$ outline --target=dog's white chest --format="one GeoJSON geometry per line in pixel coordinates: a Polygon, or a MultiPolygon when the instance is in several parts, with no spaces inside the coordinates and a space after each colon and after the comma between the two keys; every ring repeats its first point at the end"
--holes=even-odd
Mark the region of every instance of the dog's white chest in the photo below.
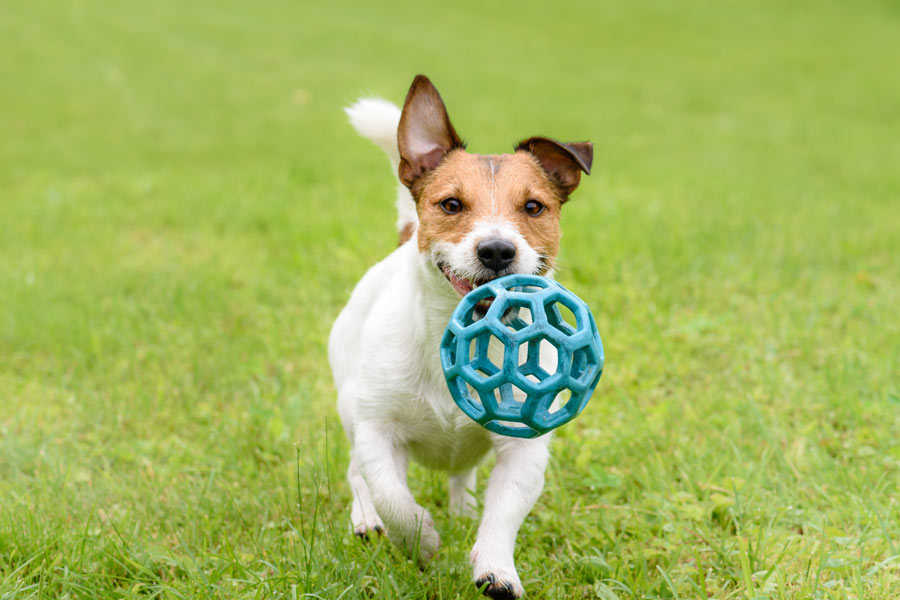
{"type": "Polygon", "coordinates": [[[452,471],[460,471],[473,467],[491,448],[490,434],[458,409],[451,399],[445,384],[442,379],[431,392],[430,397],[424,398],[420,405],[424,408],[417,421],[409,423],[409,447],[414,458],[425,466],[452,471]]]}
{"type": "MultiPolygon", "coordinates": [[[[399,386],[403,391],[391,397],[371,398],[361,409],[372,417],[383,421],[385,426],[408,446],[413,457],[427,467],[452,471],[460,471],[473,467],[491,448],[490,433],[465,415],[453,402],[441,372],[426,370],[409,387],[399,386]]],[[[413,381],[404,381],[407,385],[413,381]]]]}

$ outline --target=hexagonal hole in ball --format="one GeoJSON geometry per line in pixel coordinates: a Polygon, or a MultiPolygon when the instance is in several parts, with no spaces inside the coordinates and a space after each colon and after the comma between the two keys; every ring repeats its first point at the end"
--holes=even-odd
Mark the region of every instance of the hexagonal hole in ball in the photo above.
{"type": "Polygon", "coordinates": [[[576,308],[568,306],[564,300],[554,299],[545,305],[548,322],[554,327],[566,335],[572,335],[577,332],[581,325],[578,321],[576,308]]]}
{"type": "Polygon", "coordinates": [[[493,390],[491,402],[496,402],[496,406],[490,407],[490,411],[496,419],[513,420],[517,421],[522,419],[522,410],[527,398],[527,393],[513,383],[504,383],[493,390]]]}
{"type": "Polygon", "coordinates": [[[565,389],[557,395],[549,407],[547,411],[550,414],[554,414],[565,408],[572,399],[572,391],[565,389]]]}
{"type": "Polygon", "coordinates": [[[527,393],[516,385],[511,383],[505,383],[494,390],[494,392],[498,407],[502,410],[504,408],[517,410],[524,403],[527,398],[527,393]]]}
{"type": "Polygon", "coordinates": [[[539,383],[546,379],[556,372],[559,358],[559,348],[551,340],[544,338],[534,338],[526,341],[519,345],[518,370],[525,378],[534,383],[539,383]]]}
{"type": "Polygon", "coordinates": [[[509,299],[508,306],[500,320],[503,325],[513,333],[520,331],[532,323],[534,319],[531,306],[527,301],[509,299]]]}
{"type": "Polygon", "coordinates": [[[503,342],[490,332],[486,331],[470,339],[468,354],[469,363],[475,372],[486,378],[494,375],[500,372],[501,368],[504,349],[503,342]]]}
{"type": "Polygon", "coordinates": [[[592,371],[591,367],[592,363],[596,363],[596,356],[592,346],[585,346],[577,349],[573,354],[570,376],[577,381],[584,384],[589,383],[588,379],[592,371]]]}

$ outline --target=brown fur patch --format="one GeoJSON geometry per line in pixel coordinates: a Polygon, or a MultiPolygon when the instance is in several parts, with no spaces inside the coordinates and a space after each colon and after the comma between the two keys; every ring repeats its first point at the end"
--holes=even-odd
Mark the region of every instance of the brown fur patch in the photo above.
{"type": "Polygon", "coordinates": [[[410,239],[415,231],[415,223],[406,223],[401,230],[399,234],[398,246],[402,245],[410,239]]]}
{"type": "Polygon", "coordinates": [[[495,218],[506,221],[518,230],[532,248],[544,256],[548,268],[553,264],[559,247],[559,218],[561,204],[565,199],[557,185],[551,180],[534,155],[524,150],[511,154],[483,156],[457,149],[450,152],[439,165],[416,181],[412,189],[416,202],[419,219],[418,245],[421,252],[425,252],[438,240],[457,244],[479,221],[495,218]],[[453,197],[463,203],[463,210],[456,214],[446,214],[440,205],[442,200],[453,197]],[[536,199],[546,207],[539,216],[531,216],[524,211],[525,202],[536,199]]]}

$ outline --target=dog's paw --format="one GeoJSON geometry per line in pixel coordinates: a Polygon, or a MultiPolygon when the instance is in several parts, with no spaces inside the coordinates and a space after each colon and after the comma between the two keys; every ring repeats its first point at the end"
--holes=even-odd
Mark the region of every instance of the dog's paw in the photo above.
{"type": "Polygon", "coordinates": [[[469,557],[473,565],[473,577],[476,587],[481,588],[487,584],[483,591],[484,595],[496,599],[508,600],[521,598],[525,592],[510,556],[506,556],[505,553],[494,552],[476,543],[469,557]]]}
{"type": "Polygon", "coordinates": [[[416,516],[412,517],[408,522],[404,523],[405,527],[391,525],[387,530],[388,537],[399,547],[405,551],[408,555],[417,559],[419,566],[424,568],[437,552],[441,541],[433,519],[428,511],[420,508],[416,516]]]}
{"type": "Polygon", "coordinates": [[[497,600],[514,600],[520,598],[525,594],[524,589],[518,579],[518,577],[514,572],[511,579],[508,575],[498,575],[492,572],[483,574],[475,578],[475,586],[480,589],[487,584],[483,591],[484,595],[497,600]]]}
{"type": "Polygon", "coordinates": [[[356,536],[362,540],[368,542],[371,534],[383,535],[385,530],[383,524],[381,524],[379,519],[378,523],[370,524],[365,523],[354,526],[353,531],[356,536]]]}
{"type": "Polygon", "coordinates": [[[365,541],[369,541],[370,535],[374,534],[381,535],[385,533],[385,526],[381,520],[375,512],[374,508],[368,511],[353,511],[351,517],[352,526],[354,535],[365,541]]]}

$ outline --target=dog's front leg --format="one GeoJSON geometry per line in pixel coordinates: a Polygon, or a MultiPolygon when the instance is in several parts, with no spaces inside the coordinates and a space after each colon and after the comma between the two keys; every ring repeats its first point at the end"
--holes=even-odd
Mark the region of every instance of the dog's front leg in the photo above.
{"type": "Polygon", "coordinates": [[[484,593],[493,598],[511,599],[521,597],[524,593],[514,562],[513,553],[518,529],[542,491],[547,460],[549,439],[522,440],[507,438],[495,442],[497,458],[487,486],[483,516],[470,557],[473,565],[473,577],[477,587],[489,583],[484,593]]]}
{"type": "Polygon", "coordinates": [[[388,537],[411,556],[415,553],[420,565],[427,563],[438,550],[440,539],[431,516],[425,509],[417,504],[408,487],[407,480],[407,465],[408,459],[406,449],[376,424],[361,422],[356,424],[354,449],[358,465],[368,485],[377,512],[386,525],[388,537]]]}

